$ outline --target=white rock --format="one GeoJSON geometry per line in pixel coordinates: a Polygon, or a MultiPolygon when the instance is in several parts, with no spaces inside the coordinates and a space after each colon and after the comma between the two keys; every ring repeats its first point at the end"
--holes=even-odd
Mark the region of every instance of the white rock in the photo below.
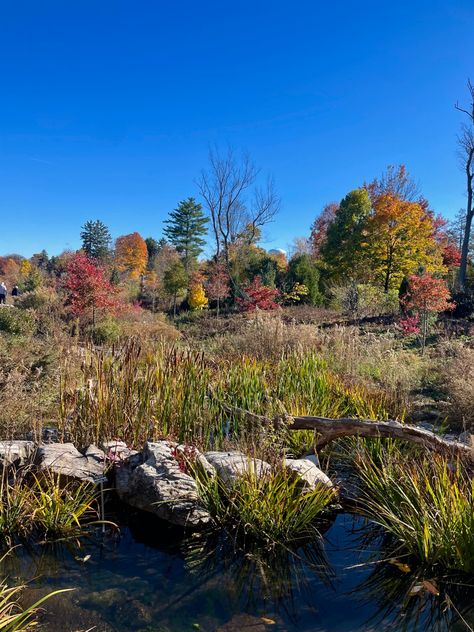
{"type": "Polygon", "coordinates": [[[304,459],[287,459],[285,462],[285,467],[295,473],[300,479],[304,481],[308,488],[314,490],[319,484],[329,488],[335,487],[329,477],[312,462],[308,457],[304,459]]]}
{"type": "Polygon", "coordinates": [[[9,441],[0,441],[0,466],[23,465],[29,461],[34,452],[35,446],[34,442],[30,441],[13,440],[9,441]]]}
{"type": "Polygon", "coordinates": [[[37,448],[35,456],[35,462],[40,470],[48,470],[56,474],[82,481],[88,481],[97,483],[104,479],[104,465],[95,458],[91,456],[85,456],[80,453],[72,443],[54,443],[41,446],[37,448]]]}
{"type": "Polygon", "coordinates": [[[206,452],[204,455],[207,460],[215,469],[219,478],[225,482],[232,483],[247,473],[257,474],[258,478],[272,470],[269,464],[259,459],[249,457],[238,451],[231,451],[229,452],[206,452]]]}

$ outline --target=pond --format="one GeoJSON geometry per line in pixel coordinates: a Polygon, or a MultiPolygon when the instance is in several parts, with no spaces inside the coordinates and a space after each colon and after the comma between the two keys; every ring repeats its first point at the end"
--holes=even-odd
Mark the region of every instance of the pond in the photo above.
{"type": "Polygon", "coordinates": [[[47,632],[180,632],[198,630],[205,632],[272,631],[344,632],[386,630],[468,630],[474,627],[474,586],[465,578],[416,577],[406,561],[379,562],[387,556],[381,537],[362,519],[340,513],[324,532],[324,548],[315,543],[291,552],[283,547],[263,554],[257,551],[237,552],[235,543],[211,536],[186,537],[148,515],[120,513],[114,516],[121,530],[100,529],[89,538],[32,547],[19,547],[3,561],[3,570],[11,580],[29,582],[24,598],[28,604],[54,588],[75,588],[70,592],[56,596],[46,603],[41,619],[47,632]]]}

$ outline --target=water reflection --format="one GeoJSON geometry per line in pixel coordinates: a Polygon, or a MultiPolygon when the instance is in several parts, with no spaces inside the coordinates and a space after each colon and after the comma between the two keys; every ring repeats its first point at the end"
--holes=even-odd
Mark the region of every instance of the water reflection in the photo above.
{"type": "Polygon", "coordinates": [[[2,571],[10,576],[32,581],[26,599],[32,600],[50,590],[61,587],[75,587],[75,591],[48,603],[44,623],[48,632],[71,632],[95,626],[95,632],[181,632],[198,629],[208,632],[225,632],[249,629],[253,632],[360,632],[386,630],[428,632],[466,631],[474,626],[474,582],[465,577],[415,572],[412,562],[394,553],[392,542],[364,520],[339,514],[324,534],[324,540],[316,539],[296,549],[278,546],[263,551],[238,542],[229,534],[203,534],[191,537],[141,515],[117,517],[122,526],[120,536],[110,530],[104,535],[99,531],[88,539],[18,549],[2,563],[2,571]]]}

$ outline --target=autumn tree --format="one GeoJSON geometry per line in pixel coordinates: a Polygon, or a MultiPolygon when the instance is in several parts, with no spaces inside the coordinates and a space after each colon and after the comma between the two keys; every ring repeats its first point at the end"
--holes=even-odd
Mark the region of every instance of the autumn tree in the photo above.
{"type": "Polygon", "coordinates": [[[173,301],[173,315],[176,316],[177,302],[179,295],[184,293],[188,285],[188,276],[181,260],[178,260],[169,267],[164,274],[163,282],[164,284],[164,288],[168,295],[172,297],[173,301]]]}
{"type": "Polygon", "coordinates": [[[280,295],[279,290],[262,285],[261,280],[257,275],[250,285],[244,288],[244,297],[238,297],[237,302],[242,311],[254,311],[258,309],[267,311],[270,310],[278,309],[279,306],[275,299],[280,295]]]}
{"type": "Polygon", "coordinates": [[[221,301],[225,300],[230,294],[229,276],[224,265],[218,262],[214,262],[209,265],[208,276],[208,280],[206,286],[207,296],[212,300],[216,301],[216,315],[219,316],[220,305],[221,301]]]}
{"type": "Polygon", "coordinates": [[[197,203],[194,198],[190,197],[185,200],[180,202],[177,208],[169,214],[169,219],[164,222],[165,224],[164,234],[182,257],[185,270],[189,274],[197,259],[202,252],[206,242],[204,238],[207,234],[207,226],[209,219],[204,215],[201,204],[197,203]]]}
{"type": "Polygon", "coordinates": [[[320,258],[321,250],[326,241],[328,227],[334,220],[339,206],[336,202],[332,202],[326,205],[325,205],[318,217],[314,221],[311,227],[311,231],[309,239],[309,245],[313,258],[320,258]]]}
{"type": "Polygon", "coordinates": [[[105,261],[110,254],[111,241],[111,236],[108,228],[101,220],[87,220],[82,228],[80,235],[82,240],[82,249],[89,257],[97,260],[98,261],[105,261]]]}
{"type": "Polygon", "coordinates": [[[474,85],[468,80],[468,89],[470,97],[470,104],[465,108],[456,104],[455,108],[467,115],[467,123],[462,125],[461,132],[458,139],[458,142],[463,169],[465,173],[467,198],[464,231],[461,252],[461,258],[459,274],[459,284],[461,292],[465,290],[467,267],[472,227],[472,223],[474,216],[474,203],[473,198],[474,192],[474,85]]]}
{"type": "Polygon", "coordinates": [[[440,273],[445,272],[442,260],[442,249],[435,239],[435,228],[432,214],[418,202],[409,202],[391,194],[382,194],[374,200],[373,211],[366,225],[365,241],[363,250],[370,263],[374,280],[383,287],[385,294],[391,289],[398,288],[403,278],[415,273],[420,268],[430,273],[440,273]]]}
{"type": "MultiPolygon", "coordinates": [[[[366,262],[363,257],[362,245],[365,238],[364,231],[371,209],[371,204],[367,189],[359,188],[348,193],[334,213],[334,218],[327,226],[325,239],[321,246],[319,251],[328,269],[329,277],[333,279],[360,278],[363,274],[362,269],[366,262]]],[[[333,211],[327,211],[328,215],[333,211]]]]}
{"type": "Polygon", "coordinates": [[[421,327],[421,334],[422,350],[424,353],[429,326],[430,316],[449,310],[454,309],[454,304],[450,302],[450,293],[448,287],[443,279],[433,277],[431,274],[426,273],[421,275],[413,275],[408,278],[408,293],[402,298],[405,308],[415,313],[419,320],[421,327]]]}
{"type": "Polygon", "coordinates": [[[126,273],[133,279],[138,279],[146,270],[148,259],[148,253],[147,246],[144,239],[140,236],[138,232],[118,237],[115,244],[115,255],[116,265],[119,271],[126,273]]]}
{"type": "Polygon", "coordinates": [[[82,318],[90,318],[94,326],[97,310],[105,310],[114,308],[116,304],[116,290],[110,283],[106,277],[103,269],[91,258],[82,251],[71,256],[67,264],[63,288],[66,294],[66,305],[74,316],[82,318]]]}
{"type": "Polygon", "coordinates": [[[188,304],[191,310],[200,310],[208,306],[208,298],[207,298],[203,283],[204,281],[204,277],[201,272],[197,272],[191,275],[189,286],[188,300],[188,304]]]}

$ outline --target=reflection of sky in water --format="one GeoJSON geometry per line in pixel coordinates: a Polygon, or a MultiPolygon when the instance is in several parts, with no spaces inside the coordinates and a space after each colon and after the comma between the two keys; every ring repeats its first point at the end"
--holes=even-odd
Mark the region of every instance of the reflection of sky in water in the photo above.
{"type": "Polygon", "coordinates": [[[75,541],[41,548],[29,554],[21,547],[4,564],[11,578],[22,577],[33,580],[25,596],[30,601],[50,590],[61,587],[76,587],[74,592],[56,597],[46,605],[45,628],[50,632],[81,632],[95,626],[94,632],[182,632],[190,630],[233,632],[244,630],[255,632],[274,631],[343,632],[386,630],[468,630],[467,624],[474,625],[474,587],[459,585],[468,581],[459,579],[445,590],[462,613],[466,624],[451,610],[446,610],[444,598],[437,598],[424,591],[407,598],[414,585],[421,583],[410,573],[404,573],[392,564],[369,564],[388,555],[376,549],[380,541],[370,536],[362,521],[355,521],[349,516],[339,515],[326,532],[324,551],[315,545],[300,549],[296,555],[285,549],[263,553],[250,550],[244,555],[235,552],[235,545],[220,538],[192,537],[184,543],[167,527],[146,517],[146,531],[139,527],[143,521],[122,528],[120,538],[107,533],[104,538],[83,540],[79,548],[75,541]],[[81,561],[87,554],[92,557],[86,562],[81,561]]]}

